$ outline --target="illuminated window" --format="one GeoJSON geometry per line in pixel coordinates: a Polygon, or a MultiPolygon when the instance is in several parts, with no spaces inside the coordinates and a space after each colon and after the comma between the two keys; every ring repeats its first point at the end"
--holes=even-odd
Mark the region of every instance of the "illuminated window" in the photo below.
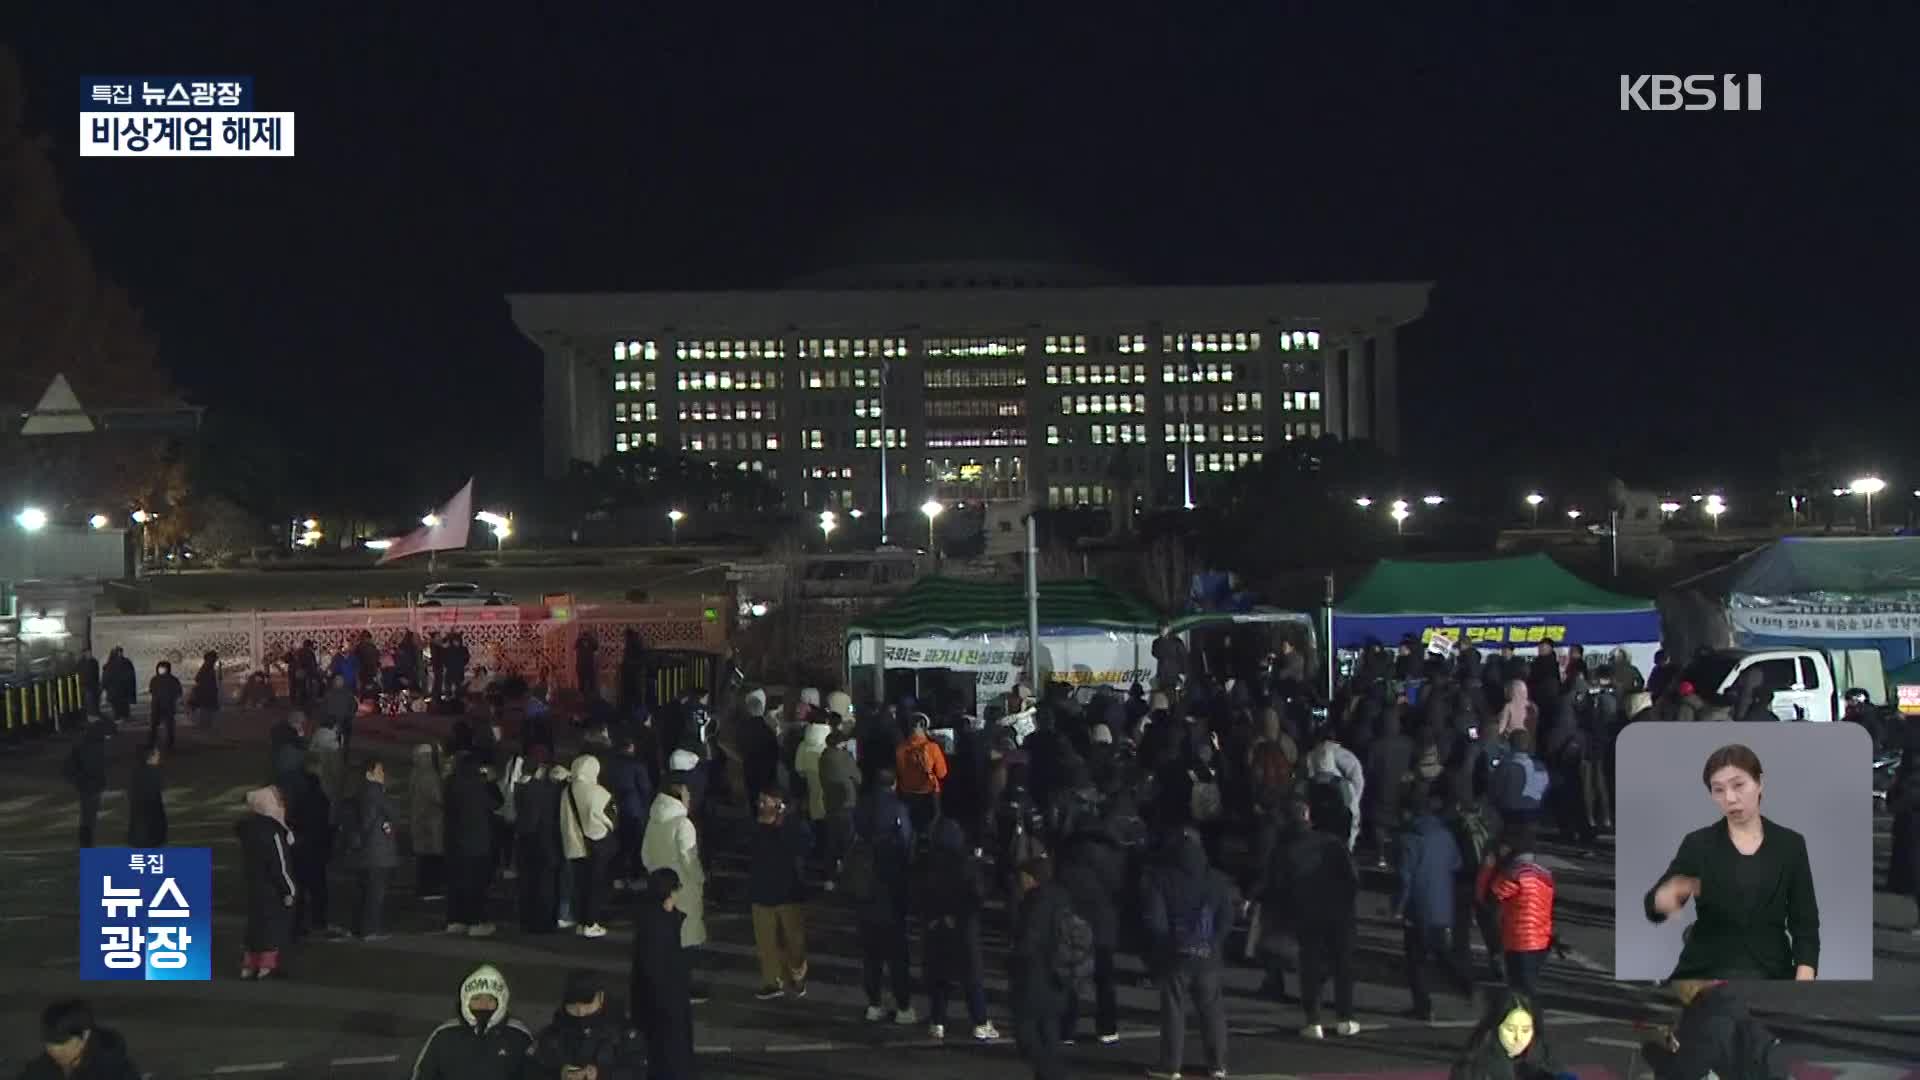
{"type": "Polygon", "coordinates": [[[964,358],[1022,356],[1027,352],[1027,341],[1022,337],[988,337],[984,338],[928,338],[925,342],[925,356],[932,358],[947,357],[964,358]]]}
{"type": "Polygon", "coordinates": [[[626,361],[628,357],[627,346],[626,342],[622,341],[613,343],[613,358],[615,362],[622,362],[626,361]]]}
{"type": "Polygon", "coordinates": [[[1045,376],[1047,385],[1056,385],[1060,382],[1059,377],[1060,368],[1054,365],[1047,365],[1045,369],[1045,376]]]}
{"type": "Polygon", "coordinates": [[[1045,338],[1044,346],[1047,355],[1063,354],[1084,355],[1087,351],[1087,338],[1083,335],[1050,335],[1045,338]]]}
{"type": "Polygon", "coordinates": [[[627,452],[630,448],[629,435],[624,432],[616,433],[615,440],[615,447],[617,452],[627,452]]]}
{"type": "Polygon", "coordinates": [[[1137,354],[1146,352],[1146,340],[1144,335],[1122,335],[1114,339],[1114,350],[1122,354],[1137,354]]]}
{"type": "Polygon", "coordinates": [[[1321,393],[1318,391],[1308,391],[1308,408],[1317,412],[1321,407],[1321,393]]]}
{"type": "Polygon", "coordinates": [[[808,429],[802,432],[802,445],[806,448],[816,450],[822,449],[824,445],[824,432],[820,429],[808,429]]]}
{"type": "Polygon", "coordinates": [[[1046,439],[1048,445],[1059,445],[1061,441],[1060,432],[1060,428],[1056,425],[1049,425],[1046,429],[1046,439]]]}

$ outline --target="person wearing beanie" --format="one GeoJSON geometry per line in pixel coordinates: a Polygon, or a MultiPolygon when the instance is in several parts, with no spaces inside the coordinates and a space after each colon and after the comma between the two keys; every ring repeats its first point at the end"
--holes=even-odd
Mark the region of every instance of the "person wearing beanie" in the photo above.
{"type": "Polygon", "coordinates": [[[629,1037],[623,1010],[610,1002],[605,991],[606,981],[598,972],[578,968],[567,975],[561,1001],[550,1022],[536,1037],[533,1059],[544,1075],[566,1077],[591,1068],[596,1080],[638,1080],[644,1073],[636,1040],[629,1037]]]}

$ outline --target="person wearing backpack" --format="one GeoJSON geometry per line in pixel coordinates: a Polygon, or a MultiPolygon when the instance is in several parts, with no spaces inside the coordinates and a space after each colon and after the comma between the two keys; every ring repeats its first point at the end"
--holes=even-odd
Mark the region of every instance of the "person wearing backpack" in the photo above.
{"type": "MultiPolygon", "coordinates": [[[[1100,1044],[1109,1045],[1118,1042],[1116,983],[1114,959],[1119,940],[1119,900],[1126,887],[1127,853],[1115,840],[1105,821],[1095,817],[1083,821],[1065,838],[1059,880],[1072,898],[1074,912],[1089,923],[1093,934],[1094,962],[1092,976],[1095,1034],[1100,1044]]],[[[1078,986],[1069,994],[1062,1029],[1064,1039],[1071,1044],[1075,1037],[1082,999],[1078,986]]]]}
{"type": "Polygon", "coordinates": [[[1657,1080],[1701,1080],[1711,1075],[1733,1080],[1785,1080],[1790,1074],[1779,1039],[1751,1014],[1743,997],[1728,983],[1709,980],[1674,980],[1670,985],[1682,1006],[1677,1025],[1643,1044],[1642,1053],[1657,1080]]]}
{"type": "Polygon", "coordinates": [[[1227,1023],[1221,980],[1226,940],[1233,926],[1234,908],[1231,886],[1209,866],[1198,831],[1183,829],[1169,858],[1147,877],[1142,906],[1151,967],[1160,992],[1160,1064],[1147,1075],[1167,1080],[1181,1076],[1189,1003],[1199,1018],[1209,1074],[1220,1079],[1226,1077],[1227,1023]]]}
{"type": "Polygon", "coordinates": [[[1293,796],[1295,768],[1299,756],[1298,747],[1293,738],[1285,732],[1279,712],[1271,706],[1262,710],[1259,718],[1261,733],[1249,749],[1248,764],[1256,810],[1270,810],[1285,804],[1293,796]]]}
{"type": "Polygon", "coordinates": [[[1492,979],[1497,982],[1505,977],[1497,905],[1479,901],[1476,890],[1479,869],[1494,852],[1494,838],[1487,811],[1470,797],[1463,801],[1454,793],[1445,819],[1460,851],[1460,866],[1454,876],[1454,920],[1450,938],[1457,969],[1472,972],[1471,935],[1476,926],[1487,951],[1492,979]]]}
{"type": "Polygon", "coordinates": [[[916,836],[923,835],[940,812],[941,790],[950,770],[942,747],[929,735],[930,721],[925,713],[916,712],[912,715],[910,733],[906,741],[897,746],[894,759],[899,793],[908,810],[916,836]]]}
{"type": "Polygon", "coordinates": [[[913,907],[923,926],[923,980],[929,996],[928,1036],[936,1041],[945,1039],[947,1007],[956,988],[964,1000],[973,1038],[984,1043],[1001,1037],[987,1016],[981,937],[981,917],[987,902],[987,875],[981,861],[967,843],[964,828],[950,817],[934,824],[930,840],[931,858],[925,860],[917,878],[918,896],[913,907]]]}
{"type": "Polygon", "coordinates": [[[1534,735],[1523,728],[1507,735],[1507,753],[1494,768],[1489,783],[1489,798],[1506,826],[1531,825],[1539,820],[1551,782],[1547,768],[1534,754],[1534,735]]]}
{"type": "Polygon", "coordinates": [[[1091,964],[1091,928],[1074,913],[1070,893],[1054,880],[1053,862],[1042,855],[1021,862],[1015,872],[1018,899],[1009,958],[1010,1005],[1015,1022],[1015,1040],[1021,1054],[1030,1064],[1035,1080],[1060,1080],[1068,1074],[1060,1051],[1064,1040],[1063,1021],[1069,998],[1084,968],[1091,964]],[[1078,940],[1080,930],[1088,931],[1084,940],[1078,940]]]}
{"type": "Polygon", "coordinates": [[[908,927],[909,873],[914,834],[908,810],[896,794],[896,777],[891,769],[881,768],[875,774],[873,788],[862,796],[853,816],[855,838],[843,866],[842,890],[856,903],[867,1005],[864,1018],[875,1023],[891,1017],[895,1023],[907,1027],[919,1022],[911,1004],[910,948],[908,927]],[[883,983],[890,974],[894,1007],[890,1010],[882,1004],[883,983]]]}

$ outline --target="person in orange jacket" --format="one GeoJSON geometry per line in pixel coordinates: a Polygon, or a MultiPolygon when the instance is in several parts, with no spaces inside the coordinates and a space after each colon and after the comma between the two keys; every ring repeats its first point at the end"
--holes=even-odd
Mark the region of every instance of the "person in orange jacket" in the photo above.
{"type": "Polygon", "coordinates": [[[1534,829],[1527,824],[1510,828],[1495,854],[1489,856],[1479,871],[1475,894],[1483,904],[1490,898],[1498,902],[1501,913],[1501,933],[1508,988],[1532,998],[1537,995],[1539,977],[1549,950],[1554,946],[1554,912],[1555,883],[1552,872],[1536,860],[1534,829]]]}
{"type": "Polygon", "coordinates": [[[948,765],[943,748],[929,735],[930,719],[923,713],[913,713],[909,738],[897,748],[895,766],[898,792],[907,806],[916,835],[925,835],[939,812],[940,793],[948,773],[948,765]]]}

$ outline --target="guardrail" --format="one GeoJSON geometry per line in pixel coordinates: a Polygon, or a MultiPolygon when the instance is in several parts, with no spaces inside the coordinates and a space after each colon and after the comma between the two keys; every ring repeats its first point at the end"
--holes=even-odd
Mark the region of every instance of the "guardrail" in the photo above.
{"type": "Polygon", "coordinates": [[[79,672],[9,677],[0,684],[0,738],[10,741],[47,734],[69,725],[85,714],[85,706],[79,672]]]}

